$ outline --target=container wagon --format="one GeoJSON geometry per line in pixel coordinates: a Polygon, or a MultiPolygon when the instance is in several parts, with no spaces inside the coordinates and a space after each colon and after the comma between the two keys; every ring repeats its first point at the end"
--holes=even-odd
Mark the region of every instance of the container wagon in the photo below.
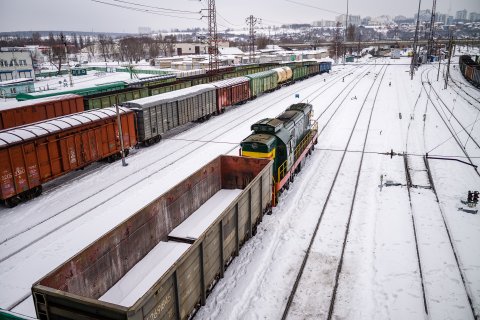
{"type": "Polygon", "coordinates": [[[81,96],[72,94],[62,95],[20,102],[15,102],[10,106],[0,109],[0,130],[37,122],[48,119],[70,114],[84,111],[84,102],[81,96]]]}
{"type": "MultiPolygon", "coordinates": [[[[39,195],[42,190],[42,184],[53,179],[102,159],[114,160],[121,150],[115,108],[107,108],[99,110],[87,111],[15,128],[5,130],[0,132],[0,200],[4,201],[7,206],[12,207],[20,202],[39,195]]],[[[133,147],[137,143],[135,130],[134,113],[128,109],[120,108],[124,144],[125,148],[133,147]]]]}
{"type": "Polygon", "coordinates": [[[224,112],[225,107],[233,105],[240,103],[245,102],[251,98],[250,89],[249,78],[245,77],[239,77],[210,83],[216,88],[216,95],[217,99],[216,103],[217,107],[217,113],[221,113],[224,112]]]}
{"type": "Polygon", "coordinates": [[[147,146],[160,141],[161,135],[177,127],[190,122],[206,119],[217,112],[216,101],[216,88],[210,84],[204,84],[191,87],[154,96],[126,102],[124,106],[135,111],[137,124],[138,141],[143,143],[147,146]]]}
{"type": "Polygon", "coordinates": [[[223,277],[225,268],[239,252],[240,246],[253,235],[264,214],[270,210],[272,180],[271,161],[264,159],[255,159],[231,156],[220,156],[157,198],[40,280],[31,286],[37,317],[41,320],[52,319],[113,319],[139,320],[172,319],[188,319],[200,306],[205,304],[206,297],[219,278],[223,277]],[[224,192],[230,195],[228,200],[215,202],[215,210],[210,210],[213,201],[224,198],[224,192]]]}

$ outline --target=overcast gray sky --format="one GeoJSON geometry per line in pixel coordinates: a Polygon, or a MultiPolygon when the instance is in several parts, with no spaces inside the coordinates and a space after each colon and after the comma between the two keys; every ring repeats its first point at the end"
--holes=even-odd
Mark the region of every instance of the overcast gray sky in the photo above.
{"type": "MultiPolygon", "coordinates": [[[[58,30],[79,31],[138,32],[138,27],[143,26],[149,27],[153,30],[169,30],[173,28],[200,27],[207,27],[206,19],[199,20],[200,14],[194,14],[186,12],[164,12],[147,6],[193,12],[197,12],[206,7],[207,0],[96,0],[44,0],[0,0],[0,31],[58,30]],[[150,10],[156,10],[157,14],[142,12],[111,6],[104,3],[150,10]],[[133,6],[138,3],[144,6],[133,6]],[[165,15],[172,15],[176,17],[169,17],[165,15]]],[[[263,19],[263,24],[268,25],[287,23],[310,23],[314,21],[323,19],[332,20],[340,13],[345,13],[348,1],[350,14],[373,17],[385,14],[390,16],[403,15],[410,17],[416,12],[419,0],[283,0],[216,0],[218,29],[236,28],[245,26],[245,18],[251,14],[263,19]]],[[[454,14],[458,10],[465,9],[469,12],[480,12],[480,0],[437,0],[437,12],[454,14]]],[[[422,9],[431,8],[432,0],[422,0],[422,9]]]]}

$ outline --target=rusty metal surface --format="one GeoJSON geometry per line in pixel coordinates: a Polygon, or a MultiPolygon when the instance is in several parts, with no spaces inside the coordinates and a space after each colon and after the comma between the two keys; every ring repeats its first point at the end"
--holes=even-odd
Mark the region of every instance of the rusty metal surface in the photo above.
{"type": "MultiPolygon", "coordinates": [[[[240,199],[244,199],[243,194],[227,208],[225,215],[211,226],[201,239],[197,240],[188,250],[135,305],[129,308],[120,307],[116,310],[114,305],[96,300],[120,279],[160,241],[166,241],[169,233],[218,191],[223,188],[227,189],[242,188],[246,194],[256,184],[256,195],[249,200],[260,202],[261,198],[268,199],[271,186],[271,162],[267,160],[228,156],[220,156],[209,163],[140,210],[42,279],[33,286],[33,291],[40,290],[48,295],[54,292],[63,294],[62,308],[70,309],[74,306],[92,313],[92,307],[102,310],[108,307],[126,315],[127,319],[138,319],[142,314],[148,319],[156,319],[162,316],[169,318],[175,315],[177,303],[181,318],[186,318],[193,310],[202,297],[218,276],[219,271],[223,275],[223,263],[230,259],[238,250],[235,245],[235,237],[245,241],[249,232],[243,216],[242,236],[239,228],[235,228],[236,208],[240,199]],[[225,256],[217,252],[226,240],[225,256]],[[266,185],[270,187],[260,193],[261,185],[266,185]],[[226,228],[217,228],[215,224],[226,228]]],[[[263,203],[249,206],[266,209],[270,203],[263,203]]],[[[256,224],[260,218],[256,217],[251,223],[256,224]]],[[[243,214],[250,210],[242,209],[243,214]]]]}

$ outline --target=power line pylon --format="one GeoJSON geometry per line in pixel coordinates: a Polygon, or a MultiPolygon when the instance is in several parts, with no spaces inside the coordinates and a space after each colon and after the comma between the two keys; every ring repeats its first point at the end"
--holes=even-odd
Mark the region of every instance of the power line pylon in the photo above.
{"type": "Polygon", "coordinates": [[[255,30],[254,28],[256,24],[260,22],[260,19],[257,18],[252,15],[246,18],[246,22],[249,27],[249,63],[253,63],[255,51],[255,30]]]}
{"type": "Polygon", "coordinates": [[[217,22],[216,24],[216,11],[215,0],[208,0],[208,8],[203,10],[207,10],[208,24],[208,43],[209,65],[209,73],[212,75],[217,73],[219,68],[218,49],[217,22]]]}
{"type": "Polygon", "coordinates": [[[418,34],[419,30],[420,16],[421,0],[419,0],[419,2],[417,14],[417,19],[415,33],[413,47],[413,53],[411,63],[410,72],[411,80],[413,80],[414,73],[418,58],[417,53],[418,34]]]}
{"type": "Polygon", "coordinates": [[[427,49],[427,57],[432,56],[433,52],[434,37],[434,33],[436,12],[436,0],[433,0],[432,10],[431,14],[430,29],[430,33],[428,38],[427,49]]]}

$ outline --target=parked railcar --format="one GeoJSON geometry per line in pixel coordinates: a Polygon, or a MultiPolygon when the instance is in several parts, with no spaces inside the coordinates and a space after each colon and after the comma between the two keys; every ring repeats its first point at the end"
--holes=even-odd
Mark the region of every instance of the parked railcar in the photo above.
{"type": "Polygon", "coordinates": [[[241,142],[241,155],[246,157],[270,159],[274,161],[273,166],[275,190],[272,201],[274,206],[277,202],[278,193],[284,188],[288,188],[289,184],[293,179],[294,175],[300,171],[302,166],[302,162],[308,153],[309,155],[317,142],[318,134],[318,126],[316,122],[312,123],[311,119],[313,115],[312,105],[304,103],[299,103],[290,106],[287,110],[276,118],[269,118],[261,120],[251,126],[253,133],[241,142]]]}
{"type": "Polygon", "coordinates": [[[459,60],[460,70],[464,77],[476,87],[480,87],[480,65],[474,61],[472,60],[471,56],[467,55],[462,55],[464,56],[460,56],[459,60]]]}
{"type": "Polygon", "coordinates": [[[250,99],[251,95],[250,91],[249,78],[245,77],[239,77],[211,83],[216,89],[216,95],[217,99],[216,103],[217,107],[217,113],[223,113],[226,107],[244,102],[250,99]]]}
{"type": "Polygon", "coordinates": [[[121,104],[126,101],[146,97],[150,94],[148,88],[132,88],[134,87],[107,92],[109,93],[98,93],[86,95],[83,97],[84,101],[85,109],[88,110],[111,107],[118,103],[121,104]]]}
{"type": "Polygon", "coordinates": [[[11,106],[3,107],[0,111],[0,130],[32,123],[52,118],[70,114],[84,111],[84,103],[82,97],[78,95],[66,94],[67,95],[56,96],[19,102],[14,102],[11,106]]]}
{"type": "Polygon", "coordinates": [[[331,69],[332,63],[328,61],[321,61],[319,65],[319,70],[320,74],[323,73],[327,72],[329,73],[331,69]]]}
{"type": "MultiPolygon", "coordinates": [[[[91,163],[103,159],[112,159],[118,157],[120,150],[119,132],[115,108],[108,108],[99,110],[87,111],[40,122],[33,124],[0,131],[0,200],[4,201],[6,205],[12,207],[20,202],[39,195],[42,190],[42,184],[74,170],[82,168],[91,163]]],[[[120,108],[124,148],[134,147],[137,143],[134,119],[134,113],[126,108],[120,108]]]]}
{"type": "Polygon", "coordinates": [[[225,268],[238,254],[243,243],[253,236],[262,216],[271,209],[272,165],[270,160],[228,156],[220,156],[206,165],[140,210],[44,277],[31,287],[37,317],[41,320],[54,319],[150,320],[157,319],[187,319],[206,301],[206,297],[219,278],[223,278],[225,268]],[[217,210],[206,212],[206,202],[221,195],[224,191],[236,193],[217,210]],[[137,288],[131,289],[132,283],[137,288]]]}
{"type": "Polygon", "coordinates": [[[271,69],[276,72],[277,72],[277,80],[278,84],[281,84],[291,80],[293,75],[292,69],[290,67],[284,66],[286,67],[282,67],[271,69]]]}
{"type": "Polygon", "coordinates": [[[16,95],[17,101],[29,100],[48,97],[61,95],[66,94],[77,94],[82,96],[92,94],[98,93],[107,92],[123,89],[127,86],[125,84],[122,80],[117,82],[109,83],[97,85],[90,87],[82,88],[78,89],[74,89],[63,91],[47,91],[31,93],[20,93],[16,95]]]}
{"type": "Polygon", "coordinates": [[[135,111],[137,124],[138,140],[148,146],[153,143],[160,141],[162,135],[172,129],[190,122],[206,119],[217,112],[216,99],[216,88],[210,84],[204,84],[149,97],[125,102],[124,106],[135,111]]]}
{"type": "Polygon", "coordinates": [[[256,97],[266,92],[275,90],[278,86],[278,77],[277,72],[272,70],[262,72],[248,75],[245,76],[250,79],[250,89],[252,97],[256,97]]]}

